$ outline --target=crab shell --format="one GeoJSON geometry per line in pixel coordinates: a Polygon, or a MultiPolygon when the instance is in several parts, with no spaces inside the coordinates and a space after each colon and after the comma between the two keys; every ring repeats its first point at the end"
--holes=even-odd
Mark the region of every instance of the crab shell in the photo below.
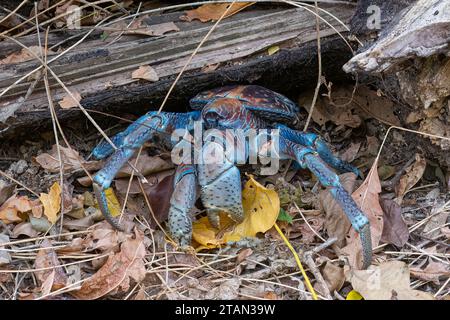
{"type": "Polygon", "coordinates": [[[245,108],[265,120],[271,123],[276,122],[280,122],[289,125],[295,125],[298,121],[299,107],[290,100],[278,93],[260,86],[254,85],[239,85],[235,86],[227,86],[205,91],[198,94],[189,101],[193,110],[200,110],[207,105],[212,103],[216,100],[221,98],[236,99],[240,101],[245,108]]]}

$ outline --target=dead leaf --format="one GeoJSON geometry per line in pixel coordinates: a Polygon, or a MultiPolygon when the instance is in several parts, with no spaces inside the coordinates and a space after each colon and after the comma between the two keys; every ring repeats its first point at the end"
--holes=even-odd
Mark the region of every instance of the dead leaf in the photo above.
{"type": "MultiPolygon", "coordinates": [[[[136,156],[132,157],[129,161],[134,165],[139,172],[145,176],[154,173],[174,168],[173,162],[165,160],[158,156],[150,156],[146,154],[141,154],[139,160],[136,165],[136,156]]],[[[129,177],[133,169],[128,166],[124,166],[119,172],[116,177],[120,178],[125,177],[129,177]]]]}
{"type": "MultiPolygon", "coordinates": [[[[338,238],[336,244],[341,247],[345,245],[345,238],[351,226],[350,222],[340,206],[328,190],[322,190],[319,194],[319,200],[325,212],[324,226],[329,236],[338,238]]],[[[357,176],[353,173],[345,173],[340,175],[339,176],[340,182],[344,188],[348,193],[352,193],[354,188],[357,176]]]]}
{"type": "Polygon", "coordinates": [[[4,180],[0,180],[0,205],[1,205],[9,198],[13,195],[14,189],[16,187],[12,184],[11,184],[4,180]]]}
{"type": "Polygon", "coordinates": [[[402,216],[401,212],[401,208],[395,201],[388,199],[382,199],[381,204],[384,214],[384,219],[383,230],[381,238],[381,241],[393,244],[398,247],[402,247],[407,241],[409,237],[409,230],[402,216]]]}
{"type": "Polygon", "coordinates": [[[37,237],[38,236],[38,232],[33,228],[31,223],[29,222],[22,222],[15,226],[12,232],[12,236],[13,238],[17,238],[20,235],[25,235],[31,238],[37,237]]]}
{"type": "Polygon", "coordinates": [[[147,65],[145,66],[141,66],[136,70],[132,72],[132,79],[141,79],[153,82],[155,82],[159,80],[159,78],[156,72],[151,66],[147,65]]]}
{"type": "MultiPolygon", "coordinates": [[[[0,265],[9,264],[11,263],[11,256],[9,252],[5,250],[0,250],[0,265]]],[[[10,242],[8,235],[2,234],[0,234],[0,244],[5,244],[10,242]]],[[[0,248],[5,248],[5,246],[1,246],[0,248]]]]}
{"type": "Polygon", "coordinates": [[[322,274],[325,281],[331,293],[335,291],[339,291],[342,287],[345,281],[344,269],[335,265],[329,261],[327,261],[323,269],[322,270],[322,274]]]}
{"type": "Polygon", "coordinates": [[[345,150],[340,156],[339,158],[344,161],[351,163],[352,162],[357,158],[358,154],[358,152],[361,146],[361,142],[356,142],[358,143],[351,143],[350,147],[345,150]]]}
{"type": "Polygon", "coordinates": [[[450,277],[450,268],[443,263],[431,260],[428,264],[424,269],[416,268],[411,268],[410,271],[412,276],[421,280],[434,282],[435,284],[439,285],[439,277],[450,277]]]}
{"type": "Polygon", "coordinates": [[[45,239],[41,245],[42,248],[37,252],[35,262],[35,269],[41,269],[48,268],[45,270],[35,271],[35,275],[39,282],[43,285],[48,279],[52,272],[55,272],[51,285],[46,284],[50,286],[51,290],[56,290],[65,287],[67,280],[67,276],[64,270],[60,265],[57,255],[49,240],[45,239]]]}
{"type": "Polygon", "coordinates": [[[241,284],[241,280],[237,277],[233,277],[235,278],[228,279],[220,284],[219,286],[214,288],[210,291],[206,293],[205,298],[211,300],[211,299],[220,300],[235,300],[239,298],[239,288],[241,284]]]}
{"type": "Polygon", "coordinates": [[[445,228],[441,228],[440,230],[444,236],[448,239],[450,239],[450,228],[448,227],[443,227],[445,228]]]}
{"type": "MultiPolygon", "coordinates": [[[[379,202],[379,193],[382,191],[377,169],[377,164],[375,161],[367,177],[363,183],[352,195],[353,198],[358,206],[367,217],[369,219],[372,241],[372,248],[378,246],[383,230],[383,211],[379,202]]],[[[353,229],[351,229],[347,238],[347,247],[342,248],[341,252],[349,257],[349,262],[351,266],[360,269],[362,266],[362,249],[360,239],[358,233],[353,229]]]]}
{"type": "MultiPolygon", "coordinates": [[[[23,48],[20,52],[11,54],[5,58],[1,60],[0,61],[0,65],[19,63],[35,59],[35,56],[30,52],[33,52],[36,56],[40,57],[42,48],[42,52],[45,52],[45,49],[38,46],[31,46],[27,49],[23,48]]],[[[51,54],[55,52],[49,50],[47,50],[47,54],[51,54]]]]}
{"type": "MultiPolygon", "coordinates": [[[[191,21],[197,19],[203,22],[207,22],[211,20],[215,21],[219,19],[224,13],[231,4],[223,3],[221,4],[205,4],[195,9],[186,11],[184,16],[181,16],[180,19],[186,21],[191,21]]],[[[225,18],[229,17],[244,9],[249,6],[255,3],[253,2],[245,2],[241,3],[234,3],[232,7],[224,17],[225,18]]]]}
{"type": "Polygon", "coordinates": [[[398,261],[389,261],[383,263],[378,266],[371,266],[366,270],[355,270],[346,272],[347,281],[351,282],[353,288],[363,296],[367,300],[389,300],[393,299],[404,300],[434,300],[434,297],[430,294],[422,291],[410,289],[410,273],[408,267],[404,262],[398,261]]]}
{"type": "Polygon", "coordinates": [[[280,209],[280,203],[276,191],[266,188],[260,184],[251,175],[242,192],[244,215],[244,221],[236,225],[226,214],[220,214],[220,224],[223,230],[218,230],[212,227],[207,217],[203,217],[193,223],[193,239],[202,246],[209,248],[213,248],[228,242],[234,242],[246,237],[255,237],[257,233],[266,231],[273,227],[278,217],[280,209]],[[230,227],[233,230],[227,231],[230,227]]]}
{"type": "Polygon", "coordinates": [[[56,181],[51,187],[49,193],[41,193],[39,198],[44,206],[44,214],[53,225],[57,220],[57,215],[61,208],[61,188],[56,181]]]}
{"type": "Polygon", "coordinates": [[[403,197],[421,178],[425,170],[426,166],[426,162],[425,158],[420,155],[421,154],[416,153],[415,158],[415,162],[411,166],[407,168],[405,174],[401,177],[399,182],[395,189],[397,197],[395,201],[399,204],[401,204],[403,197]]]}
{"type": "Polygon", "coordinates": [[[31,216],[29,217],[32,228],[37,231],[40,232],[46,233],[52,226],[52,225],[46,217],[42,217],[38,219],[39,218],[33,218],[35,217],[31,216]]]}
{"type": "Polygon", "coordinates": [[[63,99],[60,101],[59,102],[60,107],[63,109],[69,109],[78,106],[79,102],[81,101],[81,97],[80,93],[76,92],[77,91],[72,91],[72,96],[68,95],[70,94],[65,95],[63,99]],[[73,99],[72,97],[73,95],[73,99]]]}
{"type": "Polygon", "coordinates": [[[8,224],[16,222],[20,222],[24,219],[19,214],[27,212],[31,210],[31,206],[29,198],[25,196],[12,195],[0,208],[0,218],[4,223],[8,224]]]}
{"type": "Polygon", "coordinates": [[[322,216],[316,216],[318,217],[313,217],[307,218],[307,220],[309,224],[309,226],[305,223],[300,224],[299,229],[300,232],[302,236],[302,243],[306,244],[310,244],[314,242],[316,237],[316,233],[320,233],[324,226],[324,222],[325,218],[322,216]],[[312,228],[313,230],[310,229],[312,228]]]}
{"type": "Polygon", "coordinates": [[[64,227],[68,229],[69,230],[86,230],[86,229],[94,224],[94,220],[93,216],[86,216],[86,217],[79,219],[73,220],[75,219],[70,219],[64,220],[64,227]]]}
{"type": "MultiPolygon", "coordinates": [[[[102,169],[103,161],[86,161],[80,156],[78,152],[73,149],[68,148],[60,146],[61,155],[61,159],[63,163],[64,172],[70,172],[76,170],[81,170],[83,165],[88,171],[102,169]]],[[[53,145],[52,150],[48,153],[42,153],[33,159],[43,168],[48,171],[52,173],[58,173],[60,170],[60,164],[56,145],[53,145]]]]}
{"type": "Polygon", "coordinates": [[[144,279],[146,270],[144,265],[145,249],[143,235],[136,232],[136,239],[127,239],[121,246],[120,252],[109,256],[105,264],[91,277],[86,280],[82,285],[80,290],[74,291],[70,293],[79,299],[86,300],[90,300],[97,299],[104,296],[113,290],[117,288],[123,292],[129,289],[130,276],[135,282],[139,282],[144,279]]]}

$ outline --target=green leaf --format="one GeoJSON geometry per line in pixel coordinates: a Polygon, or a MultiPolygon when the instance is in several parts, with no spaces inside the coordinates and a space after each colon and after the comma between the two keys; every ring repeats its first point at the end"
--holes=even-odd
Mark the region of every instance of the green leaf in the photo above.
{"type": "Polygon", "coordinates": [[[277,220],[279,221],[283,221],[288,223],[291,224],[293,223],[293,218],[282,208],[280,208],[279,214],[277,220]]]}

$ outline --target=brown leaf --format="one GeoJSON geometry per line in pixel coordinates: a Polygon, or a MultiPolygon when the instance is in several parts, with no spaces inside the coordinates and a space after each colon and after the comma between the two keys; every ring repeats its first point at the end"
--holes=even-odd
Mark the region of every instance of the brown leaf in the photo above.
{"type": "Polygon", "coordinates": [[[128,290],[129,286],[130,276],[137,282],[142,281],[145,276],[145,264],[144,266],[145,249],[143,235],[136,233],[136,239],[129,239],[122,244],[120,252],[109,256],[107,262],[91,277],[84,282],[79,290],[71,293],[79,299],[88,300],[97,299],[107,294],[118,287],[122,291],[128,290]]]}
{"type": "Polygon", "coordinates": [[[321,233],[319,232],[323,229],[324,223],[325,218],[322,216],[316,216],[318,217],[313,217],[307,218],[307,220],[309,224],[309,227],[306,223],[302,223],[299,227],[302,237],[302,243],[306,244],[310,244],[314,242],[315,241],[316,233],[321,233]],[[313,230],[310,229],[312,228],[313,230]]]}
{"type": "Polygon", "coordinates": [[[219,286],[214,288],[206,294],[205,299],[213,299],[218,300],[216,299],[225,300],[233,300],[238,299],[239,295],[238,296],[238,291],[241,284],[241,279],[237,277],[233,277],[235,278],[228,279],[220,284],[219,286]]]}
{"type": "Polygon", "coordinates": [[[0,180],[0,205],[1,205],[9,198],[13,195],[14,189],[15,188],[13,184],[11,184],[4,180],[0,180]]]}
{"type": "Polygon", "coordinates": [[[148,18],[148,14],[140,19],[136,19],[130,26],[130,27],[125,29],[124,32],[126,34],[134,34],[150,36],[161,36],[169,32],[177,32],[181,30],[172,22],[168,22],[152,25],[147,25],[144,20],[148,18]]]}
{"type": "MultiPolygon", "coordinates": [[[[175,166],[169,161],[165,160],[158,156],[150,156],[146,154],[141,154],[138,161],[136,165],[135,156],[129,160],[137,169],[141,173],[145,176],[153,173],[171,169],[175,166]]],[[[125,177],[129,177],[133,169],[128,166],[124,166],[119,172],[116,177],[118,178],[125,177]]]]}
{"type": "MultiPolygon", "coordinates": [[[[0,61],[0,65],[10,64],[15,63],[19,63],[35,59],[34,55],[29,51],[31,51],[32,52],[39,57],[40,57],[41,51],[41,47],[37,46],[32,46],[28,47],[29,50],[25,49],[25,48],[21,50],[21,51],[17,53],[13,53],[8,56],[0,61]]],[[[47,54],[54,53],[53,51],[49,50],[47,50],[47,54]]],[[[46,52],[44,48],[42,48],[42,52],[46,52]]]]}
{"type": "MultiPolygon", "coordinates": [[[[379,202],[379,193],[382,191],[377,169],[377,164],[375,161],[367,177],[363,183],[352,195],[352,196],[356,203],[369,220],[372,240],[372,248],[378,246],[383,230],[383,211],[379,202]]],[[[350,265],[358,269],[362,266],[362,249],[360,239],[358,233],[353,229],[351,229],[347,238],[347,246],[342,249],[341,253],[348,255],[350,265]]]]}
{"type": "Polygon", "coordinates": [[[24,219],[18,214],[26,212],[31,210],[31,206],[29,198],[25,196],[12,195],[0,208],[0,218],[4,223],[8,224],[16,222],[20,222],[24,219]]]}
{"type": "MultiPolygon", "coordinates": [[[[203,22],[207,22],[211,20],[215,21],[219,19],[224,13],[231,4],[223,3],[221,4],[205,4],[195,9],[186,11],[185,13],[186,15],[180,17],[181,20],[190,21],[197,19],[203,22]]],[[[224,17],[225,18],[229,17],[233,15],[247,7],[255,3],[253,2],[245,2],[241,3],[234,3],[232,7],[224,17]]]]}
{"type": "Polygon", "coordinates": [[[60,107],[63,109],[69,109],[78,106],[79,102],[81,101],[81,97],[80,93],[76,92],[77,91],[72,91],[73,99],[69,94],[65,95],[63,99],[60,101],[59,102],[60,107]]]}
{"type": "MultiPolygon", "coordinates": [[[[344,241],[347,234],[351,226],[351,224],[340,206],[328,190],[322,190],[319,194],[319,200],[326,214],[324,222],[324,226],[328,233],[329,237],[337,237],[337,245],[342,247],[345,243],[344,241]]],[[[339,176],[341,183],[346,191],[350,193],[352,192],[357,178],[355,174],[351,173],[344,173],[339,176]]]]}
{"type": "Polygon", "coordinates": [[[431,281],[438,285],[439,285],[439,277],[450,277],[450,268],[446,265],[440,262],[435,262],[432,259],[424,269],[416,268],[410,268],[411,275],[419,279],[426,281],[431,281]]]}
{"type": "Polygon", "coordinates": [[[31,223],[29,222],[22,222],[15,226],[12,232],[12,236],[13,238],[17,238],[20,235],[25,235],[31,238],[37,237],[38,236],[38,232],[33,228],[31,223]]]}
{"type": "Polygon", "coordinates": [[[48,278],[52,272],[55,272],[54,279],[51,285],[51,290],[56,290],[61,288],[65,286],[67,282],[67,276],[64,271],[64,270],[60,265],[57,255],[51,243],[46,238],[41,245],[42,249],[37,252],[35,263],[35,268],[38,269],[48,268],[47,270],[35,271],[35,275],[39,282],[43,285],[48,278]]]}
{"type": "Polygon", "coordinates": [[[382,263],[378,266],[370,266],[368,270],[359,270],[347,271],[346,274],[347,280],[351,282],[353,288],[363,296],[367,300],[389,300],[393,299],[404,300],[434,300],[434,297],[430,294],[422,291],[410,289],[410,275],[408,267],[404,262],[398,261],[390,261],[382,263]]]}
{"type": "Polygon", "coordinates": [[[335,291],[339,291],[342,287],[345,281],[344,270],[343,268],[336,266],[332,263],[329,261],[327,261],[322,271],[323,277],[331,293],[335,291]]]}
{"type": "MultiPolygon", "coordinates": [[[[69,172],[82,169],[82,164],[88,171],[101,169],[103,164],[102,161],[86,161],[80,156],[78,152],[73,149],[67,148],[60,146],[61,155],[61,159],[64,165],[64,172],[69,172]]],[[[56,173],[60,171],[60,164],[56,145],[54,145],[49,153],[45,153],[41,154],[34,158],[37,163],[46,170],[53,173],[56,173]]]]}
{"type": "Polygon", "coordinates": [[[350,163],[356,159],[358,155],[358,152],[361,146],[361,142],[357,142],[359,143],[351,143],[350,147],[345,150],[340,156],[339,158],[350,163]]]}
{"type": "Polygon", "coordinates": [[[442,233],[443,234],[444,234],[447,239],[450,239],[450,228],[448,227],[443,227],[445,228],[441,228],[440,230],[442,233]]]}
{"type": "Polygon", "coordinates": [[[381,241],[393,244],[398,247],[402,247],[407,241],[409,237],[409,230],[401,214],[401,208],[395,201],[387,199],[381,199],[381,205],[384,212],[384,221],[383,230],[381,238],[381,241]]]}
{"type": "Polygon", "coordinates": [[[399,182],[395,189],[397,197],[395,201],[399,204],[401,204],[403,197],[421,178],[425,170],[426,166],[426,162],[425,158],[420,155],[421,154],[416,153],[415,158],[415,162],[411,166],[407,168],[405,174],[401,177],[399,182]]]}
{"type": "Polygon", "coordinates": [[[156,72],[151,66],[147,65],[145,66],[140,66],[139,68],[132,72],[132,79],[140,79],[147,80],[153,82],[155,82],[159,80],[159,78],[156,72]]]}

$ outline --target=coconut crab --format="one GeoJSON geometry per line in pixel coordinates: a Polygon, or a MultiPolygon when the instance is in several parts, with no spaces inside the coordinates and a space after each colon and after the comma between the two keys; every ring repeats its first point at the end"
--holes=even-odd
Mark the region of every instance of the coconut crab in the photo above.
{"type": "MultiPolygon", "coordinates": [[[[183,129],[188,132],[193,132],[195,121],[200,121],[205,129],[218,129],[219,133],[228,129],[278,129],[278,153],[275,155],[281,159],[292,159],[303,168],[309,169],[330,192],[343,209],[355,230],[359,233],[363,249],[363,268],[370,266],[372,250],[369,221],[340,183],[339,177],[330,167],[339,172],[353,172],[360,176],[358,169],[334,156],[322,138],[316,134],[294,130],[289,127],[297,122],[298,106],[287,98],[266,88],[254,85],[240,85],[223,87],[203,92],[190,99],[191,112],[175,113],[150,111],[130,125],[127,129],[111,138],[115,147],[105,141],[98,144],[93,151],[93,156],[99,160],[111,156],[104,167],[94,177],[93,187],[101,210],[106,219],[117,229],[121,229],[117,219],[112,217],[108,209],[105,192],[118,172],[143,144],[156,136],[169,137],[174,130],[183,129]]],[[[224,161],[211,164],[197,164],[182,160],[176,170],[174,182],[174,191],[171,198],[168,222],[170,232],[174,240],[182,246],[189,246],[191,242],[192,224],[190,213],[194,207],[197,196],[197,185],[200,185],[200,196],[212,226],[219,226],[219,212],[224,211],[235,221],[240,222],[243,218],[240,171],[236,166],[236,161],[225,156],[224,161]]],[[[228,138],[223,136],[212,140],[196,153],[203,156],[212,149],[219,153],[224,152],[223,145],[219,140],[228,138]]],[[[258,134],[253,140],[257,148],[268,148],[267,140],[260,143],[258,134]]],[[[172,143],[172,147],[192,142],[183,139],[172,143]]],[[[248,149],[251,141],[240,141],[240,148],[248,149]]]]}

